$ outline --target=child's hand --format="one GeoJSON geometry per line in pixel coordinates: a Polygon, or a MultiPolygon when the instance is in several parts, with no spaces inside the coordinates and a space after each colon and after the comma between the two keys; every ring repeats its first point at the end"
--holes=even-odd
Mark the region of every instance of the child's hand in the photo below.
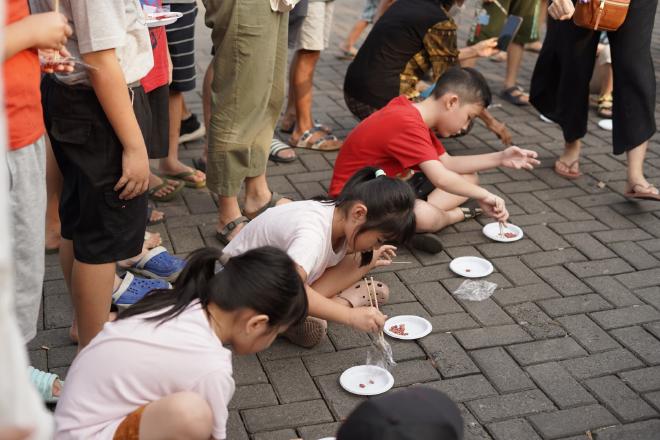
{"type": "Polygon", "coordinates": [[[150,170],[146,149],[130,149],[124,148],[122,158],[122,175],[114,188],[115,192],[123,189],[119,197],[121,200],[129,200],[140,195],[148,189],[148,185],[150,170]]]}
{"type": "Polygon", "coordinates": [[[377,249],[373,250],[373,257],[371,263],[371,268],[390,265],[393,258],[396,257],[396,247],[392,245],[383,245],[377,249]]]}
{"type": "Polygon", "coordinates": [[[72,72],[74,69],[74,62],[70,60],[71,55],[66,48],[63,48],[58,51],[50,49],[39,50],[38,53],[42,71],[45,73],[57,73],[64,74],[72,72]]]}
{"type": "Polygon", "coordinates": [[[50,49],[59,50],[64,47],[68,38],[72,33],[72,28],[68,25],[66,17],[60,13],[56,12],[49,12],[30,15],[25,18],[27,27],[33,34],[34,42],[33,47],[40,49],[50,49]]]}
{"type": "Polygon", "coordinates": [[[376,333],[382,329],[387,318],[387,316],[383,315],[380,311],[373,307],[357,307],[349,309],[349,325],[354,328],[367,332],[376,333]]]}
{"type": "Polygon", "coordinates": [[[506,222],[509,216],[509,214],[506,208],[505,203],[503,199],[489,192],[488,195],[482,199],[478,200],[479,205],[483,210],[485,214],[495,219],[500,222],[506,222]]]}
{"type": "Polygon", "coordinates": [[[534,151],[520,148],[516,146],[512,146],[501,152],[501,166],[516,169],[523,169],[532,170],[535,166],[540,164],[540,161],[536,159],[539,155],[534,151]]]}
{"type": "Polygon", "coordinates": [[[553,18],[557,20],[566,20],[572,18],[575,10],[575,6],[571,0],[554,0],[548,7],[547,13],[553,18]]]}
{"type": "Polygon", "coordinates": [[[481,41],[472,46],[478,57],[489,57],[498,53],[500,51],[497,47],[497,37],[493,37],[486,40],[481,41]]]}

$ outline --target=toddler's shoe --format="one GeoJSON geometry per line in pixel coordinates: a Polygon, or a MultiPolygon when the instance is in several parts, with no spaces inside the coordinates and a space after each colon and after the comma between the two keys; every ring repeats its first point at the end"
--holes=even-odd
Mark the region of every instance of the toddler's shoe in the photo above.
{"type": "Polygon", "coordinates": [[[310,348],[315,346],[321,341],[327,330],[327,321],[308,316],[305,320],[298,324],[289,327],[282,335],[285,338],[294,344],[306,348],[310,348]]]}
{"type": "Polygon", "coordinates": [[[174,282],[185,266],[185,260],[170,254],[167,249],[161,246],[157,246],[144,255],[141,259],[128,269],[130,271],[148,278],[164,280],[170,282],[174,282]]]}
{"type": "Polygon", "coordinates": [[[171,284],[166,281],[158,279],[148,279],[135,277],[132,273],[127,272],[121,283],[113,293],[112,298],[114,304],[121,310],[125,309],[136,303],[153,290],[160,289],[171,289],[171,284]]]}

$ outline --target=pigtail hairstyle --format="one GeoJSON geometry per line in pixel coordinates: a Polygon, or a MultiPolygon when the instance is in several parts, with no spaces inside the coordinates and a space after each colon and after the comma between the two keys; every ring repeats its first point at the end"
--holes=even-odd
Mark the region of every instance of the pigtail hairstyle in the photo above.
{"type": "Polygon", "coordinates": [[[261,247],[232,258],[216,273],[216,267],[222,254],[219,250],[212,248],[202,248],[193,252],[189,257],[186,266],[171,289],[161,289],[152,291],[141,300],[120,314],[119,319],[156,311],[161,311],[144,319],[161,323],[180,315],[194,300],[199,300],[203,307],[207,307],[209,303],[213,303],[223,310],[231,312],[245,307],[269,316],[269,326],[291,325],[301,321],[307,314],[308,305],[303,283],[292,260],[284,251],[271,247],[261,247]]]}
{"type": "MultiPolygon", "coordinates": [[[[355,203],[363,203],[367,208],[366,222],[356,232],[354,239],[361,233],[371,230],[381,231],[390,242],[405,244],[414,236],[416,226],[414,211],[416,196],[409,184],[399,179],[386,176],[382,170],[374,167],[364,167],[356,172],[347,182],[336,199],[327,200],[347,214],[355,203]]],[[[373,251],[362,252],[361,266],[369,265],[373,257],[373,251]]]]}

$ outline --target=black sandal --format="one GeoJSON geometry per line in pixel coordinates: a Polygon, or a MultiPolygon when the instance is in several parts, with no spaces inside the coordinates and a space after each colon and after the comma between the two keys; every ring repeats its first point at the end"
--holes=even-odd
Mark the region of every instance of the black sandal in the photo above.
{"type": "Polygon", "coordinates": [[[501,91],[500,96],[501,98],[510,103],[517,106],[523,106],[530,105],[528,101],[523,100],[523,96],[526,96],[522,88],[518,86],[514,86],[509,88],[508,88],[501,91]],[[520,94],[516,95],[512,93],[519,90],[520,94]]]}
{"type": "Polygon", "coordinates": [[[220,231],[216,231],[216,239],[222,244],[226,246],[230,241],[229,237],[234,229],[235,229],[240,225],[244,223],[248,223],[249,219],[245,216],[241,216],[236,219],[226,224],[226,226],[220,231]]]}
{"type": "Polygon", "coordinates": [[[461,211],[463,212],[464,220],[467,220],[475,218],[483,214],[483,209],[479,208],[460,207],[461,211]]]}

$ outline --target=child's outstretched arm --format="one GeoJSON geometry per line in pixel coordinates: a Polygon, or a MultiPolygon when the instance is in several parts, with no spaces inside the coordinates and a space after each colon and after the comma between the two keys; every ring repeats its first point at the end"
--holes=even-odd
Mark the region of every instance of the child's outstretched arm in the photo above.
{"type": "Polygon", "coordinates": [[[450,170],[460,174],[470,174],[491,169],[497,167],[502,166],[517,169],[526,169],[530,170],[541,163],[536,159],[538,154],[534,151],[512,146],[502,151],[491,153],[477,155],[453,156],[446,154],[440,156],[440,160],[445,167],[450,170]]]}
{"type": "Polygon", "coordinates": [[[72,33],[71,27],[67,24],[67,20],[65,16],[56,12],[50,12],[30,15],[7,26],[5,30],[6,37],[2,55],[2,61],[6,60],[21,51],[30,48],[59,50],[63,48],[68,38],[72,33]]]}
{"type": "Polygon", "coordinates": [[[88,70],[91,83],[109,121],[123,146],[122,169],[122,175],[115,187],[115,191],[121,190],[120,199],[129,200],[145,192],[148,188],[149,168],[147,151],[143,136],[134,112],[125,79],[114,49],[108,49],[82,55],[83,61],[97,68],[88,70]]]}

